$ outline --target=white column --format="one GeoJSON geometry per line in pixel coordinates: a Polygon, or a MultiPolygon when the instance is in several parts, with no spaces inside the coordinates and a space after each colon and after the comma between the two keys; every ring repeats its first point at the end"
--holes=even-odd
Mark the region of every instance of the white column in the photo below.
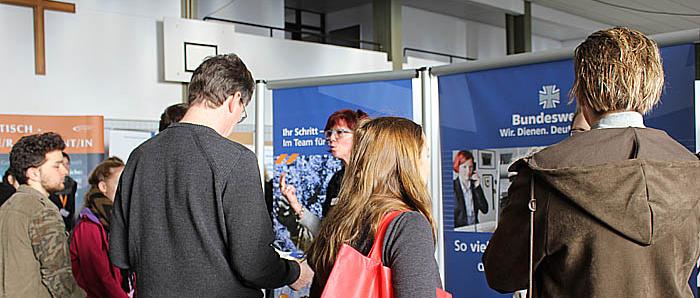
{"type": "Polygon", "coordinates": [[[265,170],[264,159],[264,145],[265,127],[264,125],[265,121],[264,117],[265,101],[265,96],[266,82],[261,80],[256,81],[255,96],[256,103],[255,110],[255,131],[254,136],[255,152],[257,159],[260,175],[262,185],[264,185],[265,170]]]}
{"type": "Polygon", "coordinates": [[[432,200],[432,208],[433,220],[436,226],[437,230],[436,258],[439,268],[441,279],[444,283],[445,279],[444,270],[444,232],[442,210],[441,167],[441,154],[439,128],[440,123],[439,118],[439,103],[437,89],[437,78],[431,75],[429,69],[422,69],[419,73],[421,81],[423,108],[423,128],[426,136],[426,140],[430,149],[430,178],[428,184],[432,200]]]}

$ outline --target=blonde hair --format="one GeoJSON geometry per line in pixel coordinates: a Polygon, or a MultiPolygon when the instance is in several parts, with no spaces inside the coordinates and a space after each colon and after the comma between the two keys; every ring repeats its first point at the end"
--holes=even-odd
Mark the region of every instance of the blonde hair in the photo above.
{"type": "Polygon", "coordinates": [[[414,210],[422,213],[434,228],[431,212],[431,200],[425,183],[420,173],[420,155],[424,149],[425,140],[420,126],[407,119],[395,117],[382,117],[371,120],[361,120],[354,134],[352,153],[342,183],[338,203],[324,220],[318,236],[309,250],[309,263],[315,271],[318,280],[325,281],[332,268],[339,250],[343,243],[351,244],[361,239],[361,232],[367,230],[368,224],[371,238],[376,233],[378,225],[386,214],[395,210],[414,210]]]}
{"type": "Polygon", "coordinates": [[[579,105],[584,104],[590,107],[592,111],[599,114],[615,111],[636,111],[646,115],[658,102],[663,88],[664,78],[662,63],[657,44],[639,31],[622,27],[616,27],[599,31],[592,34],[576,48],[574,56],[575,70],[575,81],[570,93],[571,101],[577,100],[579,105]]]}

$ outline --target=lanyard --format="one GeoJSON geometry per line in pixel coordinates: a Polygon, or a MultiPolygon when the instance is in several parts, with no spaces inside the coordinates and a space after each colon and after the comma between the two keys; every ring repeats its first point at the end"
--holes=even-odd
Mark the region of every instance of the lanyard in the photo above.
{"type": "Polygon", "coordinates": [[[66,206],[68,199],[68,195],[60,194],[58,196],[61,202],[61,203],[63,210],[66,206]]]}

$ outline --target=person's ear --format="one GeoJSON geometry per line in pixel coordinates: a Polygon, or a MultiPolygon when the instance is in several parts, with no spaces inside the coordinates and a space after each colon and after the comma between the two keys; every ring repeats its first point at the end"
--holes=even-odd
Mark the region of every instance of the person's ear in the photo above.
{"type": "Polygon", "coordinates": [[[231,113],[234,111],[232,110],[235,106],[234,103],[235,105],[234,95],[229,95],[225,100],[223,104],[223,105],[226,109],[227,112],[231,113]]]}
{"type": "Polygon", "coordinates": [[[30,168],[26,170],[26,174],[27,180],[29,180],[39,182],[41,181],[41,174],[39,169],[35,167],[30,167],[30,168]]]}
{"type": "Polygon", "coordinates": [[[102,193],[106,193],[107,191],[107,186],[105,182],[104,181],[100,181],[97,186],[98,186],[98,188],[102,193]]]}
{"type": "Polygon", "coordinates": [[[581,109],[582,115],[588,124],[590,125],[590,124],[594,119],[595,114],[592,110],[589,105],[585,103],[581,105],[581,109]]]}
{"type": "Polygon", "coordinates": [[[227,106],[230,113],[234,113],[237,109],[241,109],[242,107],[242,96],[240,92],[236,91],[235,93],[227,98],[227,106]],[[240,103],[241,107],[237,107],[240,103]]]}

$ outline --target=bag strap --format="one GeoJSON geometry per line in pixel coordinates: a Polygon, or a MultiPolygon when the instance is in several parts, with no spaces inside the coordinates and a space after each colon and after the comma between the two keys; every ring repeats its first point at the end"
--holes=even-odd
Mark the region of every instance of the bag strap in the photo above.
{"type": "Polygon", "coordinates": [[[392,211],[385,216],[380,223],[376,233],[373,245],[369,253],[368,257],[375,260],[382,261],[382,255],[383,243],[387,228],[392,221],[397,217],[405,211],[392,211]]]}
{"type": "Polygon", "coordinates": [[[534,256],[534,220],[536,208],[536,200],[534,194],[534,173],[531,177],[530,190],[530,199],[528,205],[530,212],[530,224],[529,222],[530,230],[530,235],[529,248],[529,252],[528,289],[527,293],[529,298],[532,298],[533,286],[534,256]]]}

